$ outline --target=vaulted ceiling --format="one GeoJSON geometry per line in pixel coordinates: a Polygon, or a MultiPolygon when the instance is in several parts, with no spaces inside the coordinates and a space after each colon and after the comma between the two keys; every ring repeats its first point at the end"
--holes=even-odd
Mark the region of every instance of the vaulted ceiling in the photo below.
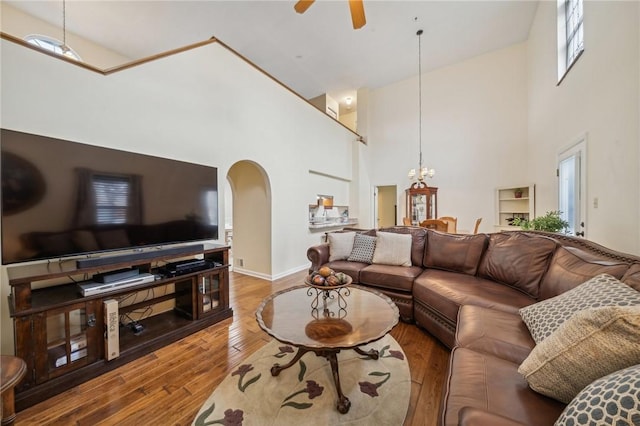
{"type": "MultiPolygon", "coordinates": [[[[137,59],[207,39],[215,36],[302,96],[309,98],[325,93],[342,103],[346,96],[353,96],[358,88],[377,88],[416,75],[418,71],[418,49],[417,30],[422,28],[422,72],[452,64],[497,49],[526,40],[539,2],[522,0],[476,1],[363,1],[367,25],[357,30],[353,29],[347,0],[319,0],[302,15],[294,11],[295,1],[205,1],[174,0],[170,1],[90,1],[66,0],[66,30],[113,50],[131,59],[137,59]]],[[[33,1],[29,0],[6,1],[10,6],[62,28],[62,0],[33,1]]]]}

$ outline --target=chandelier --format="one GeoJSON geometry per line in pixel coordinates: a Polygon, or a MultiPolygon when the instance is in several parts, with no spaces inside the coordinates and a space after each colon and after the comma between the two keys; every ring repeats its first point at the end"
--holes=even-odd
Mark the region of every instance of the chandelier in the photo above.
{"type": "Polygon", "coordinates": [[[431,178],[435,175],[435,171],[433,168],[423,167],[422,140],[422,83],[421,60],[421,37],[423,30],[421,29],[417,31],[418,41],[418,49],[419,93],[418,91],[419,97],[419,165],[418,169],[410,169],[408,176],[410,180],[414,181],[414,185],[427,185],[423,182],[426,177],[431,178]]]}

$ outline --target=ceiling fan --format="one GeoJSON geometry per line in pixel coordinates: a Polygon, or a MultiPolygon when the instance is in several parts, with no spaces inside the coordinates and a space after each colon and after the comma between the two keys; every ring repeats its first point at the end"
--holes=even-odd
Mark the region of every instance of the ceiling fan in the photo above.
{"type": "MultiPolygon", "coordinates": [[[[366,22],[363,4],[363,0],[349,0],[349,4],[353,26],[354,29],[358,29],[364,26],[366,22]]],[[[294,5],[294,9],[299,13],[302,14],[313,4],[315,0],[300,0],[294,5]]]]}

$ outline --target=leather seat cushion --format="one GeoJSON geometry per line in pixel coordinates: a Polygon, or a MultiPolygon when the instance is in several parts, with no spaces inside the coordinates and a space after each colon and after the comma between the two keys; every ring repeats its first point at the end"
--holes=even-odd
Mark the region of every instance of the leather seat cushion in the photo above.
{"type": "Polygon", "coordinates": [[[516,314],[520,308],[532,304],[535,300],[514,288],[481,278],[453,272],[427,269],[415,280],[413,289],[414,303],[421,303],[429,306],[454,323],[457,321],[459,307],[466,304],[486,307],[516,314]]]}
{"type": "Polygon", "coordinates": [[[451,354],[449,371],[453,372],[448,378],[445,387],[445,396],[441,412],[442,425],[458,425],[460,410],[464,407],[473,407],[526,424],[537,425],[552,425],[562,412],[565,405],[552,399],[532,391],[523,377],[517,372],[518,364],[465,348],[455,347],[451,354]]]}
{"type": "Polygon", "coordinates": [[[460,308],[456,333],[456,346],[467,348],[519,364],[524,361],[535,346],[535,342],[532,338],[526,325],[520,315],[472,305],[465,305],[460,308]]]}
{"type": "Polygon", "coordinates": [[[413,287],[414,280],[424,271],[420,266],[400,266],[377,264],[367,265],[367,266],[360,271],[360,283],[380,288],[404,292],[411,292],[413,287]]]}

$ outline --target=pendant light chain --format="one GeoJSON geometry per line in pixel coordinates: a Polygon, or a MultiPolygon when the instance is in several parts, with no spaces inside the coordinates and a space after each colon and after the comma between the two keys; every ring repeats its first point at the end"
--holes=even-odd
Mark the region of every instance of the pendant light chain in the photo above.
{"type": "Polygon", "coordinates": [[[63,20],[63,47],[66,47],[66,0],[63,0],[63,6],[62,10],[63,20]]]}
{"type": "Polygon", "coordinates": [[[424,30],[418,30],[417,34],[418,36],[419,52],[418,56],[419,60],[418,62],[419,76],[419,130],[419,165],[418,174],[421,175],[423,167],[422,141],[422,83],[421,60],[421,36],[424,30]]]}

